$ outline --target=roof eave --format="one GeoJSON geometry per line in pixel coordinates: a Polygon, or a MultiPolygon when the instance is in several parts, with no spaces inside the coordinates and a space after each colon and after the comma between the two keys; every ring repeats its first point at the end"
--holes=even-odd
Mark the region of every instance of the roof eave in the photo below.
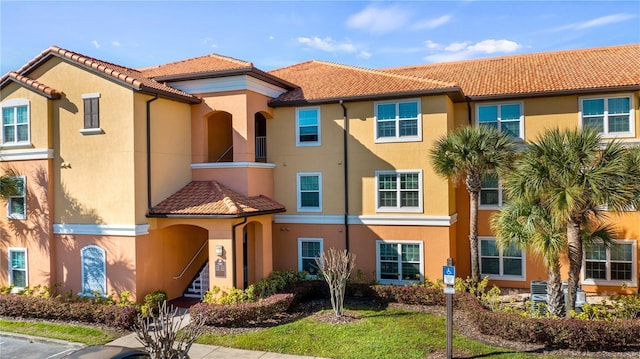
{"type": "Polygon", "coordinates": [[[286,212],[285,208],[282,209],[250,212],[246,213],[245,212],[236,214],[182,214],[160,213],[149,213],[145,216],[148,218],[172,218],[195,219],[229,219],[251,217],[262,215],[274,214],[279,213],[286,212]]]}
{"type": "Polygon", "coordinates": [[[26,84],[11,77],[7,76],[7,78],[2,80],[0,83],[0,89],[4,88],[5,87],[10,83],[12,82],[17,84],[25,88],[33,91],[51,100],[55,100],[61,98],[61,94],[58,92],[49,93],[39,90],[36,88],[29,86],[26,84]]]}
{"type": "Polygon", "coordinates": [[[254,67],[246,67],[242,68],[216,71],[171,75],[168,75],[152,77],[155,81],[162,82],[170,82],[194,80],[210,78],[229,77],[233,76],[248,75],[276,86],[282,87],[288,90],[296,89],[298,86],[258,69],[254,67]]]}
{"type": "Polygon", "coordinates": [[[132,88],[141,93],[153,95],[157,95],[160,97],[164,98],[178,101],[191,104],[197,104],[202,102],[202,98],[192,97],[187,97],[156,89],[145,86],[141,86],[140,89],[132,88]]]}
{"type": "Polygon", "coordinates": [[[608,93],[628,91],[640,91],[640,84],[637,85],[632,85],[609,87],[586,88],[580,89],[557,90],[553,91],[544,91],[524,93],[498,94],[476,96],[472,95],[467,96],[474,101],[497,100],[502,99],[527,98],[557,96],[576,94],[608,93]]]}
{"type": "Polygon", "coordinates": [[[455,102],[461,102],[465,101],[465,95],[459,87],[450,88],[431,90],[409,91],[401,92],[397,92],[381,94],[373,94],[357,96],[350,96],[326,98],[310,100],[280,101],[276,99],[269,102],[269,107],[282,107],[308,105],[313,105],[335,103],[341,100],[345,102],[353,102],[371,100],[384,100],[429,95],[438,95],[443,94],[448,96],[455,102]]]}

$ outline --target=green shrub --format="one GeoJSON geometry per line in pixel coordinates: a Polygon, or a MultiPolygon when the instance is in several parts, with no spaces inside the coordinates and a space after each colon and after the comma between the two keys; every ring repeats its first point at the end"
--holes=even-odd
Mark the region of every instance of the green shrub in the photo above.
{"type": "Polygon", "coordinates": [[[157,290],[153,292],[146,294],[144,298],[144,304],[140,307],[141,313],[144,317],[148,317],[152,311],[154,312],[158,310],[160,304],[168,300],[168,296],[166,292],[162,290],[157,290]]]}
{"type": "Polygon", "coordinates": [[[270,320],[279,313],[287,311],[293,302],[294,294],[276,294],[266,298],[250,303],[245,302],[231,305],[227,305],[206,303],[200,303],[193,306],[189,309],[190,317],[197,321],[203,320],[206,325],[217,326],[246,326],[251,324],[270,320]]]}

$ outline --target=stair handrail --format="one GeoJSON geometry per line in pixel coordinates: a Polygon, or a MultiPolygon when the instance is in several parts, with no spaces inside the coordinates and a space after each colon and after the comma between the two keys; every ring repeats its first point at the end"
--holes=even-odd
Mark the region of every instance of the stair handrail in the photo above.
{"type": "Polygon", "coordinates": [[[219,157],[215,162],[221,162],[222,159],[233,149],[233,145],[232,145],[220,156],[219,157]]]}
{"type": "Polygon", "coordinates": [[[198,250],[191,259],[178,276],[174,276],[173,279],[175,280],[179,279],[184,275],[188,268],[192,265],[196,258],[200,253],[208,242],[209,241],[204,241],[203,243],[198,250]]]}

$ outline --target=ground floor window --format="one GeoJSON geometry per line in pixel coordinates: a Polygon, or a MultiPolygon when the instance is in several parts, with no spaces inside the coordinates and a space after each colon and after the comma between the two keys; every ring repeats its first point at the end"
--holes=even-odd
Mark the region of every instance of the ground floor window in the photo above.
{"type": "Polygon", "coordinates": [[[376,243],[376,266],[377,280],[381,283],[385,284],[400,283],[406,283],[422,281],[424,277],[423,246],[422,242],[408,241],[392,241],[378,240],[376,243]]]}
{"type": "Polygon", "coordinates": [[[9,284],[17,288],[23,288],[28,286],[27,263],[27,253],[26,248],[9,248],[9,284]]]}
{"type": "Polygon", "coordinates": [[[308,273],[310,277],[316,277],[318,272],[318,267],[316,262],[316,258],[319,258],[323,251],[323,238],[298,238],[298,271],[308,273]]]}
{"type": "Polygon", "coordinates": [[[636,262],[635,256],[636,250],[636,241],[622,241],[616,240],[608,246],[603,243],[594,243],[585,249],[583,269],[583,283],[613,282],[611,284],[622,283],[631,283],[635,284],[636,262]]]}
{"type": "Polygon", "coordinates": [[[492,279],[523,280],[525,277],[525,260],[523,251],[513,245],[503,249],[498,248],[495,238],[479,238],[480,250],[480,270],[481,276],[487,276],[492,279]]]}
{"type": "Polygon", "coordinates": [[[106,296],[106,260],[105,251],[100,247],[93,245],[85,246],[81,251],[82,273],[82,290],[81,295],[90,296],[106,296]]]}

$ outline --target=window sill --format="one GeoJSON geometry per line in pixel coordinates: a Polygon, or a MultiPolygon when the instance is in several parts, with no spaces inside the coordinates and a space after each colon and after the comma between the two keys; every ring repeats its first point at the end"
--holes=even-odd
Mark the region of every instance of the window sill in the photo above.
{"type": "Polygon", "coordinates": [[[499,205],[479,205],[478,209],[481,210],[502,210],[503,208],[503,206],[499,205]]]}
{"type": "Polygon", "coordinates": [[[635,132],[616,132],[612,133],[600,133],[602,139],[608,139],[627,138],[634,138],[636,137],[635,132]]]}
{"type": "Polygon", "coordinates": [[[27,148],[31,148],[35,147],[30,143],[32,142],[17,142],[15,143],[4,143],[0,145],[1,150],[2,149],[16,149],[27,148]]]}
{"type": "Polygon", "coordinates": [[[322,212],[322,209],[320,208],[297,208],[297,212],[300,213],[317,213],[322,212]]]}
{"type": "Polygon", "coordinates": [[[79,132],[84,135],[91,135],[104,134],[104,131],[100,128],[93,128],[89,129],[81,129],[79,132]]]}
{"type": "Polygon", "coordinates": [[[375,143],[393,143],[412,142],[421,142],[422,138],[418,136],[408,136],[406,137],[380,137],[375,139],[375,143]]]}
{"type": "Polygon", "coordinates": [[[26,219],[26,215],[21,215],[11,214],[13,215],[8,215],[7,218],[11,220],[24,220],[26,219]]]}
{"type": "Polygon", "coordinates": [[[421,208],[414,207],[410,208],[399,208],[383,207],[381,208],[376,208],[376,213],[423,213],[423,209],[421,208]]]}
{"type": "Polygon", "coordinates": [[[321,143],[319,142],[297,142],[296,145],[296,147],[317,147],[321,146],[321,143]]]}
{"type": "Polygon", "coordinates": [[[481,274],[481,278],[482,277],[486,276],[491,280],[513,281],[523,282],[527,280],[525,277],[515,276],[495,275],[481,274]]]}
{"type": "Polygon", "coordinates": [[[599,280],[591,279],[586,279],[581,281],[582,286],[583,285],[589,285],[608,286],[612,286],[619,287],[623,285],[625,285],[628,287],[637,287],[637,284],[635,280],[624,281],[616,280],[607,280],[597,279],[599,280]]]}

